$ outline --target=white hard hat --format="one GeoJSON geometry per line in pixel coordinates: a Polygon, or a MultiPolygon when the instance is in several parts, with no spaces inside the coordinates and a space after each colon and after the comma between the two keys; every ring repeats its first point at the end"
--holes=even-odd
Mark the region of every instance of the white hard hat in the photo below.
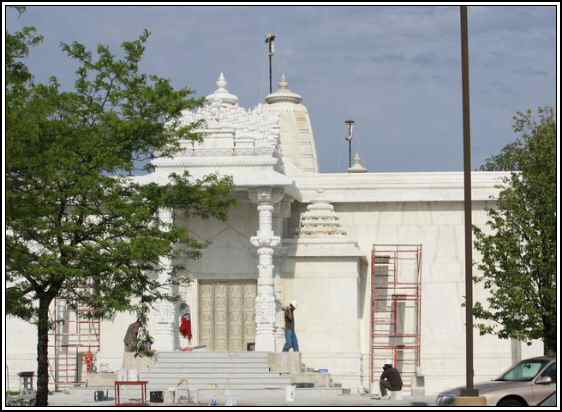
{"type": "Polygon", "coordinates": [[[297,306],[297,302],[294,300],[290,302],[290,306],[291,304],[295,309],[297,306]]]}
{"type": "Polygon", "coordinates": [[[384,361],[383,365],[388,365],[393,366],[393,361],[388,359],[384,361]]]}

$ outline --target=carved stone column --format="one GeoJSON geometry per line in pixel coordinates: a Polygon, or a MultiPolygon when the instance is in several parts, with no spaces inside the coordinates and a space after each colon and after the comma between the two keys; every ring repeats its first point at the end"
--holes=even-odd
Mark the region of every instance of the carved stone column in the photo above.
{"type": "MultiPolygon", "coordinates": [[[[175,316],[175,306],[173,303],[163,300],[154,304],[155,309],[152,314],[153,324],[155,326],[153,350],[161,351],[173,351],[175,348],[175,335],[176,331],[175,316]]],[[[172,275],[172,262],[170,258],[160,258],[160,269],[158,276],[159,283],[167,283],[172,275]]],[[[170,226],[173,222],[173,211],[170,209],[160,209],[159,214],[159,218],[164,230],[170,226]]],[[[163,286],[164,290],[167,294],[172,293],[171,286],[163,286]]]]}
{"type": "MultiPolygon", "coordinates": [[[[274,256],[274,280],[275,312],[275,319],[274,332],[277,352],[281,351],[285,343],[284,328],[284,314],[282,310],[284,303],[284,299],[281,284],[281,274],[284,261],[286,257],[286,252],[284,247],[278,247],[274,256]]],[[[281,239],[285,236],[284,229],[284,222],[290,215],[292,199],[284,197],[280,202],[274,205],[273,223],[274,231],[279,234],[281,239]]]]}
{"type": "Polygon", "coordinates": [[[277,352],[281,351],[285,341],[284,328],[284,314],[282,310],[284,300],[281,285],[280,269],[282,266],[285,255],[283,248],[278,248],[274,257],[274,285],[275,307],[275,322],[274,326],[275,346],[275,351],[277,352]]]}
{"type": "Polygon", "coordinates": [[[259,220],[257,235],[251,238],[251,243],[257,248],[258,260],[258,275],[256,305],[256,334],[255,351],[275,352],[275,336],[274,332],[275,322],[275,300],[273,275],[274,271],[273,260],[274,248],[280,244],[280,237],[275,235],[273,229],[273,216],[274,204],[281,200],[283,196],[283,191],[270,188],[261,188],[250,191],[249,195],[252,202],[257,204],[259,220]]]}

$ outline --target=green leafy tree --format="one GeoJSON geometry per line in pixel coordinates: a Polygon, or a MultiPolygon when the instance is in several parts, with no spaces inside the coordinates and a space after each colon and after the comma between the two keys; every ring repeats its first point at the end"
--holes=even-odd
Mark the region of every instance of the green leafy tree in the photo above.
{"type": "Polygon", "coordinates": [[[502,338],[513,338],[524,341],[542,338],[547,355],[557,351],[556,286],[556,230],[557,226],[556,157],[556,126],[552,108],[539,108],[536,116],[530,111],[514,116],[514,132],[521,134],[516,142],[505,147],[502,153],[488,160],[485,165],[484,170],[514,170],[504,182],[495,207],[488,211],[488,234],[474,226],[476,248],[483,255],[478,267],[484,275],[475,278],[475,282],[482,282],[485,290],[490,293],[486,307],[480,303],[474,305],[474,316],[484,322],[478,324],[481,334],[493,333],[502,338]]]}
{"type": "Polygon", "coordinates": [[[76,82],[72,91],[64,91],[54,76],[46,84],[36,83],[23,61],[32,46],[42,41],[33,28],[26,28],[13,34],[6,33],[6,304],[8,314],[33,322],[37,328],[37,407],[48,404],[48,359],[49,307],[55,298],[90,306],[94,317],[110,318],[117,311],[137,312],[145,320],[148,306],[161,299],[174,300],[173,286],[186,279],[179,267],[173,267],[173,276],[165,283],[158,280],[161,258],[183,254],[195,259],[205,245],[192,238],[186,229],[159,221],[160,208],[180,208],[189,216],[225,219],[228,208],[234,204],[231,180],[213,175],[194,180],[187,174],[170,176],[170,184],[139,185],[131,175],[139,163],[145,161],[147,171],[152,170],[148,161],[155,153],[161,156],[172,156],[180,150],[180,140],[200,140],[192,125],[180,125],[182,110],[198,107],[203,100],[194,98],[190,88],[174,89],[168,80],[139,72],[139,67],[149,35],[146,30],[137,40],[123,43],[121,57],[117,57],[105,46],[99,45],[95,55],[79,43],[62,44],[62,49],[77,63],[76,82]]]}

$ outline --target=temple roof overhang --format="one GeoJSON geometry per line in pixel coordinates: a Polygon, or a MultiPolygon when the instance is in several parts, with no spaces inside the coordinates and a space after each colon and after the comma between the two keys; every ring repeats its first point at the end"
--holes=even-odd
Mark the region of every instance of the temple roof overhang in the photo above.
{"type": "Polygon", "coordinates": [[[235,191],[243,191],[261,187],[283,188],[286,194],[295,199],[300,200],[300,196],[294,183],[294,179],[276,171],[273,167],[277,161],[272,158],[261,158],[253,156],[246,159],[237,158],[215,159],[214,163],[210,157],[202,159],[192,158],[159,159],[155,162],[157,166],[156,171],[146,175],[134,176],[135,183],[144,184],[153,183],[163,185],[170,183],[170,175],[174,173],[180,175],[187,171],[194,180],[212,174],[222,177],[231,177],[235,191]]]}
{"type": "MultiPolygon", "coordinates": [[[[462,202],[464,198],[464,172],[398,172],[394,173],[325,173],[295,177],[295,184],[299,192],[299,200],[305,203],[317,200],[322,200],[332,203],[393,202],[462,202]]],[[[509,176],[509,172],[475,172],[471,172],[472,188],[472,201],[492,201],[496,199],[505,178],[509,176]]]]}

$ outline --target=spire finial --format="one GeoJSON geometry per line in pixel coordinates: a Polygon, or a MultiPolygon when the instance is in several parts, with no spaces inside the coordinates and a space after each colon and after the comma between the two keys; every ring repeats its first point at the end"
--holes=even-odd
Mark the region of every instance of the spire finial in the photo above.
{"type": "Polygon", "coordinates": [[[224,76],[223,72],[221,72],[217,81],[216,84],[219,89],[225,89],[227,85],[227,82],[224,76]]]}
{"type": "Polygon", "coordinates": [[[234,105],[238,105],[238,98],[234,95],[229,92],[226,88],[227,82],[223,73],[224,72],[220,72],[220,74],[216,83],[217,88],[214,93],[206,97],[210,101],[220,101],[227,104],[234,105]]]}
{"type": "Polygon", "coordinates": [[[286,78],[286,75],[283,73],[280,80],[279,84],[279,88],[282,89],[288,89],[288,82],[286,78]]]}

